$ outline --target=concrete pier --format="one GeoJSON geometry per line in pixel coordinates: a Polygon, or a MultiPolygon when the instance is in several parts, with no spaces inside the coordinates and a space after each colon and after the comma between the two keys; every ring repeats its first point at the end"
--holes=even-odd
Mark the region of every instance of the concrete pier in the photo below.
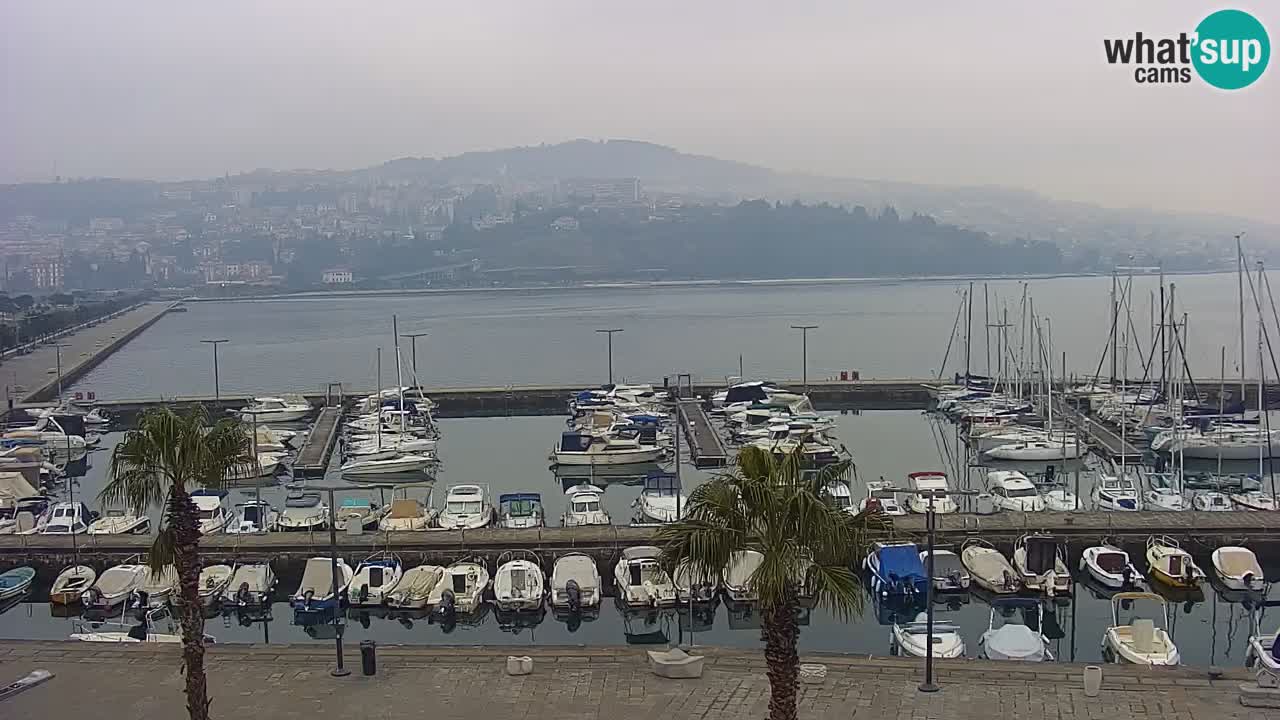
{"type": "Polygon", "coordinates": [[[342,408],[337,406],[329,406],[322,409],[297,456],[293,466],[293,474],[295,478],[307,478],[322,477],[326,472],[339,430],[342,413],[342,408]]]}
{"type": "Polygon", "coordinates": [[[695,467],[701,468],[724,467],[728,462],[728,453],[720,436],[712,425],[704,407],[697,401],[679,401],[678,408],[680,423],[689,442],[691,458],[695,467]]]}

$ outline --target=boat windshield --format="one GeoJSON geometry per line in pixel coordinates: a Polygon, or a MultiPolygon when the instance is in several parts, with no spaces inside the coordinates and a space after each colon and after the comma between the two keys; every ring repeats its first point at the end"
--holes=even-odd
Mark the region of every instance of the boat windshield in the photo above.
{"type": "Polygon", "coordinates": [[[588,501],[575,501],[573,504],[573,508],[574,512],[584,513],[587,512],[598,512],[600,509],[600,505],[598,501],[594,500],[588,501]]]}
{"type": "Polygon", "coordinates": [[[199,511],[199,519],[204,520],[215,519],[218,515],[218,509],[214,508],[210,508],[208,509],[203,509],[199,511]]]}
{"type": "Polygon", "coordinates": [[[1007,607],[996,606],[993,610],[992,628],[999,627],[1005,625],[1024,625],[1034,631],[1039,632],[1040,628],[1039,612],[1034,608],[1018,606],[1014,607],[1007,607]]]}
{"type": "Polygon", "coordinates": [[[452,514],[458,515],[479,514],[482,508],[482,503],[479,501],[451,501],[447,503],[447,511],[452,514]]]}
{"type": "Polygon", "coordinates": [[[255,524],[259,519],[259,508],[254,506],[245,506],[242,511],[242,516],[244,520],[255,524]]]}
{"type": "Polygon", "coordinates": [[[1009,498],[1030,498],[1038,496],[1038,491],[1034,488],[1029,487],[1027,488],[1016,488],[1006,489],[1006,496],[1009,498]]]}
{"type": "MultiPolygon", "coordinates": [[[[534,501],[530,500],[517,500],[509,502],[507,506],[508,514],[513,517],[528,517],[534,515],[538,508],[538,504],[534,501]]],[[[478,508],[475,512],[479,512],[478,508]]]]}

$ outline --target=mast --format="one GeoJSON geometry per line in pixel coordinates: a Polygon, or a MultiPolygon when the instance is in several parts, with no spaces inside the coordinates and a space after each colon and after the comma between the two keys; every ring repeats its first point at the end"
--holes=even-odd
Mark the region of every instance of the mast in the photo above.
{"type": "MultiPolygon", "coordinates": [[[[1215,423],[1221,423],[1224,414],[1225,386],[1225,365],[1226,345],[1221,346],[1221,362],[1218,413],[1215,423]]],[[[1217,468],[1215,477],[1220,479],[1222,472],[1222,464],[1223,460],[1221,442],[1217,443],[1217,468]]]]}
{"type": "Polygon", "coordinates": [[[1246,352],[1245,347],[1246,340],[1245,336],[1244,295],[1244,259],[1241,240],[1243,233],[1237,233],[1235,237],[1237,248],[1238,288],[1239,308],[1240,366],[1240,400],[1243,405],[1246,390],[1245,375],[1246,352]]]}
{"type": "Polygon", "coordinates": [[[985,369],[988,377],[992,376],[991,359],[991,330],[989,300],[989,292],[988,283],[984,282],[984,345],[986,357],[985,369]]]}
{"type": "Polygon", "coordinates": [[[399,339],[397,317],[393,313],[393,339],[395,355],[398,403],[401,439],[402,439],[406,430],[404,400],[401,363],[399,351],[399,339]]]}
{"type": "Polygon", "coordinates": [[[381,451],[382,443],[381,422],[382,408],[381,401],[382,379],[381,356],[381,347],[376,347],[376,374],[377,392],[375,396],[376,402],[376,428],[377,448],[381,451]]]}
{"type": "Polygon", "coordinates": [[[964,386],[969,388],[969,377],[971,369],[971,346],[972,324],[973,298],[973,282],[970,282],[967,297],[967,312],[966,327],[965,350],[965,379],[964,386]]]}
{"type": "Polygon", "coordinates": [[[1111,384],[1114,389],[1117,379],[1117,339],[1119,310],[1117,302],[1117,284],[1118,280],[1116,270],[1113,268],[1112,284],[1110,298],[1112,320],[1111,337],[1111,384]]]}
{"type": "MultiPolygon", "coordinates": [[[[1167,362],[1166,357],[1167,353],[1164,329],[1167,317],[1171,318],[1172,308],[1170,307],[1167,315],[1165,300],[1165,288],[1163,267],[1161,262],[1159,273],[1160,329],[1159,333],[1161,366],[1161,393],[1167,393],[1167,362]]],[[[1170,294],[1170,306],[1172,305],[1172,288],[1170,294]]]]}

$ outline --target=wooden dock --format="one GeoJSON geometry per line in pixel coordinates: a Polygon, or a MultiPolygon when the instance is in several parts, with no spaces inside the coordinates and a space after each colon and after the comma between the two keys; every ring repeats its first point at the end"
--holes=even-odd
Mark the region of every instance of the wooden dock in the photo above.
{"type": "Polygon", "coordinates": [[[1077,429],[1082,439],[1105,458],[1115,461],[1123,459],[1128,462],[1136,462],[1142,459],[1144,452],[1143,448],[1134,444],[1106,425],[1055,398],[1055,411],[1071,426],[1077,429]]]}
{"type": "Polygon", "coordinates": [[[728,461],[728,453],[722,439],[710,422],[710,418],[699,401],[681,400],[678,404],[679,418],[690,447],[690,456],[696,468],[724,467],[728,461]]]}
{"type": "Polygon", "coordinates": [[[343,409],[337,405],[322,408],[298,455],[293,467],[294,478],[312,478],[323,477],[327,470],[331,454],[336,443],[343,409]]]}

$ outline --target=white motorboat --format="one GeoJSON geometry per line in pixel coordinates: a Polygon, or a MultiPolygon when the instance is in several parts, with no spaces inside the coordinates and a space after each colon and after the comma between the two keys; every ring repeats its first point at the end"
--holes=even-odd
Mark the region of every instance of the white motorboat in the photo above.
{"type": "Polygon", "coordinates": [[[277,530],[279,514],[267,501],[250,500],[245,502],[237,504],[235,508],[235,516],[232,522],[225,528],[224,532],[232,534],[252,534],[277,530]]]}
{"type": "Polygon", "coordinates": [[[389,532],[420,531],[427,530],[434,518],[434,512],[415,498],[397,498],[392,501],[390,510],[378,523],[378,530],[389,532]]]}
{"type": "Polygon", "coordinates": [[[224,564],[215,564],[203,568],[199,576],[198,589],[200,600],[206,607],[221,600],[230,584],[234,574],[234,570],[231,566],[224,564]]]}
{"type": "Polygon", "coordinates": [[[488,500],[488,494],[485,487],[473,484],[463,484],[450,487],[446,495],[445,505],[438,518],[438,526],[447,529],[476,529],[488,526],[493,521],[493,509],[488,500]]]}
{"type": "Polygon", "coordinates": [[[382,437],[380,445],[376,438],[371,439],[366,436],[354,436],[343,448],[343,454],[352,459],[372,459],[372,456],[383,457],[390,457],[401,454],[424,455],[432,455],[439,441],[433,438],[423,438],[402,434],[387,434],[382,437]]]}
{"type": "Polygon", "coordinates": [[[87,533],[92,535],[99,534],[144,534],[149,531],[150,519],[147,515],[139,515],[125,508],[111,508],[88,526],[87,533]]]}
{"type": "MultiPolygon", "coordinates": [[[[146,613],[142,622],[136,625],[130,625],[124,622],[109,622],[99,621],[93,622],[87,630],[80,624],[76,624],[76,632],[71,633],[69,638],[78,641],[100,643],[152,643],[175,644],[182,642],[182,637],[174,623],[168,607],[153,608],[146,613]],[[168,633],[157,633],[153,629],[159,622],[167,620],[168,633]],[[121,630],[104,630],[105,627],[117,627],[121,630]]],[[[216,643],[216,638],[205,633],[203,640],[206,645],[216,643]]]]}
{"type": "Polygon", "coordinates": [[[308,612],[330,610],[339,607],[340,596],[350,585],[354,574],[350,566],[340,558],[335,561],[328,557],[316,557],[307,560],[299,587],[291,597],[291,605],[297,611],[308,612]],[[336,572],[336,597],[334,590],[336,572]]]}
{"type": "Polygon", "coordinates": [[[982,454],[991,459],[1012,461],[1031,462],[1051,461],[1080,458],[1085,448],[1074,441],[1067,442],[1060,440],[1038,440],[997,446],[982,454]]]}
{"type": "Polygon", "coordinates": [[[498,558],[498,567],[494,577],[494,598],[498,609],[506,612],[535,611],[542,608],[546,587],[545,576],[533,553],[523,553],[507,552],[498,558]]]}
{"type": "Polygon", "coordinates": [[[726,595],[730,601],[737,603],[748,603],[758,601],[758,596],[751,586],[751,577],[764,561],[764,556],[760,552],[749,550],[733,552],[723,573],[723,585],[726,595]]]}
{"type": "Polygon", "coordinates": [[[1120,476],[1100,473],[1092,491],[1092,499],[1095,506],[1098,510],[1129,512],[1141,510],[1142,506],[1137,484],[1130,475],[1120,476]]]}
{"type": "Polygon", "coordinates": [[[499,504],[497,526],[501,528],[520,529],[541,527],[544,523],[544,512],[541,500],[541,495],[537,493],[507,493],[499,496],[499,504]]]}
{"type": "Polygon", "coordinates": [[[97,518],[97,513],[91,512],[83,502],[62,502],[51,506],[42,525],[37,525],[36,533],[44,535],[66,535],[87,533],[88,524],[97,518]]]}
{"type": "Polygon", "coordinates": [[[490,583],[490,574],[482,562],[471,560],[464,560],[452,564],[445,569],[441,580],[432,591],[428,598],[428,603],[435,611],[445,615],[472,613],[479,608],[483,601],[483,593],[490,583]]]}
{"type": "Polygon", "coordinates": [[[1130,560],[1127,552],[1110,545],[1101,545],[1084,548],[1079,565],[1080,570],[1087,573],[1095,581],[1108,589],[1121,589],[1141,586],[1141,576],[1130,560]]]}
{"type": "Polygon", "coordinates": [[[399,557],[391,553],[379,552],[370,556],[360,563],[355,571],[349,587],[348,602],[352,607],[374,607],[382,605],[387,597],[402,580],[403,572],[399,557]]]}
{"type": "Polygon", "coordinates": [[[1043,608],[1038,600],[1026,598],[1002,598],[993,598],[988,630],[980,638],[981,654],[984,659],[1038,662],[1053,659],[1048,640],[1042,633],[1043,621],[1043,608]],[[1029,619],[1035,617],[1034,623],[1029,619]]]}
{"type": "Polygon", "coordinates": [[[1205,577],[1204,572],[1197,566],[1189,553],[1181,548],[1175,540],[1166,536],[1151,536],[1147,542],[1146,556],[1150,570],[1151,578],[1173,588],[1194,588],[1199,586],[1205,577]]]}
{"type": "Polygon", "coordinates": [[[32,567],[23,566],[8,570],[0,574],[0,601],[10,600],[26,593],[30,588],[36,576],[36,572],[32,567]]]}
{"type": "Polygon", "coordinates": [[[1061,486],[1043,486],[1041,490],[1041,496],[1044,500],[1046,510],[1054,512],[1071,512],[1081,509],[1077,495],[1061,486]]]}
{"type": "Polygon", "coordinates": [[[429,455],[407,454],[399,454],[385,459],[353,459],[342,464],[341,473],[345,476],[373,476],[389,474],[415,473],[425,470],[435,462],[434,457],[429,455]]]}
{"type": "Polygon", "coordinates": [[[234,521],[234,515],[227,505],[227,492],[223,490],[199,489],[191,493],[191,502],[196,508],[199,520],[200,534],[207,535],[221,533],[234,521]]]}
{"type": "Polygon", "coordinates": [[[676,602],[676,593],[673,580],[658,562],[661,552],[656,546],[633,546],[623,550],[621,556],[614,569],[614,582],[617,596],[623,604],[633,607],[665,607],[674,606],[676,602]]]}
{"type": "Polygon", "coordinates": [[[244,563],[236,566],[232,578],[222,596],[223,605],[240,609],[265,608],[270,606],[272,593],[276,584],[276,577],[269,563],[244,563]]]}
{"type": "Polygon", "coordinates": [[[551,454],[552,461],[557,465],[620,465],[640,463],[654,463],[662,458],[664,451],[661,447],[641,444],[638,438],[626,438],[610,435],[601,437],[575,432],[565,432],[551,454]]]}
{"type": "Polygon", "coordinates": [[[1186,501],[1177,488],[1174,476],[1170,473],[1147,473],[1146,477],[1148,488],[1143,492],[1142,504],[1145,509],[1153,511],[1180,511],[1186,509],[1186,501]]]}
{"type": "Polygon", "coordinates": [[[693,604],[704,604],[713,602],[717,598],[723,579],[724,572],[712,574],[696,574],[688,563],[679,563],[671,574],[676,593],[677,606],[687,607],[693,604]]]}
{"type": "Polygon", "coordinates": [[[1022,512],[1038,512],[1046,509],[1046,502],[1034,484],[1020,471],[988,471],[987,478],[988,489],[993,498],[993,502],[998,509],[1022,512]]]}
{"type": "Polygon", "coordinates": [[[980,453],[984,453],[1000,447],[1010,446],[1049,439],[1049,434],[1041,428],[1024,428],[1004,423],[982,426],[976,433],[971,423],[971,432],[965,439],[966,443],[974,450],[980,453]]]}
{"type": "Polygon", "coordinates": [[[284,508],[277,519],[277,527],[284,531],[305,531],[320,530],[326,528],[329,520],[329,507],[322,501],[319,493],[303,492],[301,493],[292,493],[286,496],[284,508]]]}
{"type": "Polygon", "coordinates": [[[1198,491],[1191,496],[1192,508],[1197,511],[1218,512],[1232,511],[1237,509],[1228,494],[1215,491],[1198,491]]]}
{"type": "Polygon", "coordinates": [[[857,513],[860,510],[853,505],[851,493],[849,487],[845,482],[839,481],[835,481],[826,484],[822,489],[823,495],[832,505],[839,509],[851,514],[857,513]]]}
{"type": "Polygon", "coordinates": [[[1166,601],[1158,595],[1142,592],[1122,592],[1112,597],[1112,624],[1105,632],[1102,643],[1103,657],[1110,662],[1121,662],[1151,666],[1177,666],[1180,662],[1179,653],[1167,629],[1168,621],[1166,601]],[[1123,624],[1121,620],[1121,611],[1131,612],[1138,602],[1155,602],[1159,605],[1161,623],[1158,628],[1152,619],[1135,617],[1123,624]]]}
{"type": "Polygon", "coordinates": [[[129,562],[109,568],[102,573],[93,584],[82,593],[81,602],[87,610],[102,611],[111,609],[126,601],[133,592],[139,588],[150,571],[145,565],[129,562]]]}
{"type": "Polygon", "coordinates": [[[240,482],[272,477],[278,472],[284,455],[273,452],[259,452],[256,456],[256,462],[247,462],[234,465],[228,470],[226,479],[230,482],[240,482]]]}
{"type": "Polygon", "coordinates": [[[1280,676],[1280,629],[1270,634],[1258,634],[1250,637],[1246,654],[1246,668],[1258,668],[1274,676],[1280,676]]]}
{"type": "Polygon", "coordinates": [[[295,396],[282,396],[280,397],[254,397],[252,404],[241,410],[241,419],[246,422],[251,422],[256,418],[258,423],[299,421],[306,418],[312,413],[313,409],[305,399],[295,396]]]}
{"type": "Polygon", "coordinates": [[[938,495],[934,493],[949,491],[949,483],[945,474],[940,472],[925,471],[927,472],[913,472],[908,475],[909,484],[914,491],[908,497],[907,504],[911,512],[923,514],[929,512],[930,498],[932,496],[933,511],[937,514],[946,514],[958,512],[958,506],[954,499],[946,495],[938,495]]]}
{"type": "Polygon", "coordinates": [[[1157,435],[1150,444],[1153,451],[1197,459],[1256,460],[1264,453],[1268,458],[1280,454],[1280,429],[1269,432],[1255,426],[1239,425],[1222,425],[1201,433],[1188,432],[1180,428],[1167,430],[1157,435]]]}
{"type": "Polygon", "coordinates": [[[600,605],[602,589],[600,577],[595,560],[589,556],[581,553],[569,553],[558,558],[553,567],[550,594],[550,603],[554,609],[571,612],[590,611],[597,609],[600,605]]]}
{"type": "Polygon", "coordinates": [[[881,513],[890,516],[903,516],[907,514],[907,510],[899,503],[893,484],[887,481],[867,481],[867,497],[862,500],[860,506],[860,511],[865,512],[878,508],[881,513]],[[878,493],[890,493],[895,492],[893,498],[886,495],[877,496],[878,493]]]}
{"type": "Polygon", "coordinates": [[[391,506],[380,506],[368,498],[351,496],[343,498],[340,503],[335,516],[335,528],[340,531],[347,531],[351,526],[356,526],[362,529],[377,529],[382,518],[388,514],[391,506]]]}
{"type": "Polygon", "coordinates": [[[64,606],[77,604],[81,602],[82,593],[94,584],[97,578],[97,573],[92,567],[85,565],[72,565],[62,570],[52,584],[49,595],[51,604],[64,606]]]}
{"type": "MultiPolygon", "coordinates": [[[[971,586],[972,577],[961,561],[959,556],[949,550],[935,549],[933,553],[934,566],[932,570],[932,580],[935,591],[942,592],[964,592],[971,586]]],[[[928,563],[930,554],[927,550],[919,553],[921,563],[925,568],[927,573],[929,569],[928,563]]]]}
{"type": "Polygon", "coordinates": [[[1013,563],[1019,573],[1022,584],[1025,589],[1036,592],[1043,592],[1051,596],[1061,593],[1069,593],[1071,586],[1071,576],[1067,560],[1067,550],[1065,544],[1058,538],[1052,536],[1039,534],[1027,534],[1019,538],[1015,543],[1013,563]]]}
{"type": "Polygon", "coordinates": [[[965,645],[958,626],[953,623],[934,620],[931,636],[929,632],[928,614],[923,612],[918,614],[913,622],[905,623],[894,622],[890,634],[890,655],[900,654],[917,657],[926,657],[931,644],[933,657],[944,659],[964,657],[965,645]]]}
{"type": "Polygon", "coordinates": [[[654,474],[645,478],[643,488],[636,502],[640,523],[670,523],[682,519],[687,512],[689,498],[681,492],[680,480],[671,474],[654,474]]]}
{"type": "Polygon", "coordinates": [[[1273,511],[1277,510],[1277,504],[1274,498],[1257,490],[1252,490],[1230,494],[1231,502],[1241,509],[1255,511],[1273,511]]]}
{"type": "Polygon", "coordinates": [[[611,519],[608,513],[603,509],[602,502],[603,489],[593,485],[581,484],[571,487],[566,493],[566,509],[562,518],[562,526],[569,527],[596,525],[611,525],[611,519]]]}
{"type": "Polygon", "coordinates": [[[1259,592],[1266,590],[1267,585],[1264,572],[1254,552],[1246,547],[1234,546],[1224,546],[1214,550],[1211,557],[1215,575],[1224,587],[1230,590],[1259,592]]]}
{"type": "Polygon", "coordinates": [[[987,591],[997,594],[1017,593],[1021,588],[1019,573],[1004,555],[991,544],[979,538],[972,538],[961,547],[960,557],[963,565],[969,572],[973,582],[987,591]]]}
{"type": "Polygon", "coordinates": [[[394,589],[385,595],[385,601],[388,607],[400,609],[421,609],[427,606],[429,597],[444,576],[445,567],[434,565],[421,565],[405,571],[394,589]]]}
{"type": "Polygon", "coordinates": [[[143,574],[141,583],[134,594],[135,599],[130,602],[142,608],[144,599],[146,608],[158,608],[168,603],[178,590],[179,576],[175,567],[170,564],[157,571],[150,569],[143,574]]]}
{"type": "Polygon", "coordinates": [[[41,418],[34,426],[13,429],[3,433],[0,440],[8,441],[8,444],[22,444],[39,446],[48,456],[62,458],[76,458],[86,453],[87,449],[86,441],[83,436],[66,432],[54,417],[41,418]]]}

